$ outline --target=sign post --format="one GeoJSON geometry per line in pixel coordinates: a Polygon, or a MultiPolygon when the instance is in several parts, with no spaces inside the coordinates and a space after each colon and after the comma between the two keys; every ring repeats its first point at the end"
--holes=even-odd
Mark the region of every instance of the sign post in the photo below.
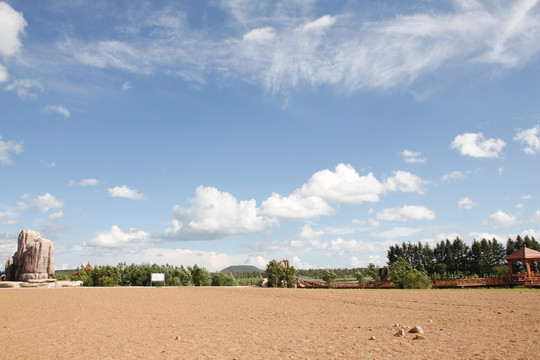
{"type": "Polygon", "coordinates": [[[154,282],[165,282],[165,274],[163,273],[152,273],[151,276],[151,287],[154,282]]]}

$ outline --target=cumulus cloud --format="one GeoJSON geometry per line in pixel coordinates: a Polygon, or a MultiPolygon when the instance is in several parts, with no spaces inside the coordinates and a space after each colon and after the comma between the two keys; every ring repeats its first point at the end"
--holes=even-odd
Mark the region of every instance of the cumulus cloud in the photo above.
{"type": "Polygon", "coordinates": [[[489,217],[485,224],[490,227],[494,229],[496,229],[504,227],[508,227],[513,225],[517,222],[515,216],[506,213],[500,210],[497,211],[497,212],[489,216],[489,217]]]}
{"type": "Polygon", "coordinates": [[[50,114],[54,113],[59,114],[69,119],[70,115],[70,114],[69,110],[64,107],[60,105],[49,105],[41,109],[42,114],[50,114]]]}
{"type": "Polygon", "coordinates": [[[456,149],[463,155],[467,155],[476,158],[498,158],[502,150],[506,144],[502,139],[485,139],[482,133],[466,133],[457,135],[450,145],[451,148],[456,149]]]}
{"type": "Polygon", "coordinates": [[[395,171],[392,176],[381,182],[371,173],[364,176],[359,175],[355,169],[349,164],[338,164],[334,171],[326,169],[316,173],[304,184],[287,197],[275,193],[269,198],[261,203],[260,214],[291,220],[301,220],[323,215],[331,215],[335,210],[330,204],[360,204],[364,202],[378,202],[380,195],[389,191],[414,192],[424,194],[423,186],[428,183],[416,175],[403,171],[395,171]]]}
{"type": "Polygon", "coordinates": [[[123,253],[127,252],[132,253],[139,251],[143,247],[151,244],[156,241],[149,232],[133,228],[124,230],[114,224],[109,230],[101,232],[97,232],[93,238],[83,242],[83,247],[90,248],[104,255],[113,254],[121,251],[123,253]]]}
{"type": "Polygon", "coordinates": [[[405,205],[400,208],[388,208],[381,211],[376,214],[377,219],[383,221],[399,221],[424,220],[431,220],[435,219],[435,212],[423,206],[413,206],[405,205]]]}
{"type": "Polygon", "coordinates": [[[466,197],[462,197],[458,202],[459,209],[460,208],[464,208],[468,210],[470,210],[478,204],[470,199],[471,198],[466,197]]]}
{"type": "Polygon", "coordinates": [[[262,231],[268,227],[277,226],[277,221],[272,218],[258,214],[255,200],[244,200],[238,201],[232,194],[210,187],[198,186],[195,192],[195,196],[191,201],[191,205],[187,208],[177,205],[173,206],[173,227],[165,229],[165,237],[182,240],[203,239],[219,239],[262,231]]]}
{"type": "Polygon", "coordinates": [[[405,150],[400,154],[404,157],[404,161],[408,163],[424,163],[426,162],[426,158],[422,157],[420,152],[416,152],[409,150],[405,150]]]}
{"type": "Polygon", "coordinates": [[[385,184],[385,188],[389,191],[411,192],[415,192],[421,194],[425,194],[424,186],[428,184],[428,181],[424,180],[418,176],[409,172],[399,170],[393,172],[393,176],[386,179],[385,184]]]}
{"type": "Polygon", "coordinates": [[[18,208],[22,211],[31,210],[38,210],[42,213],[46,213],[52,209],[61,209],[64,204],[62,201],[58,200],[52,195],[50,193],[46,193],[33,198],[30,194],[25,194],[21,196],[21,201],[17,203],[18,208]]]}
{"type": "MultiPolygon", "coordinates": [[[[24,29],[27,24],[22,13],[15,11],[11,6],[4,2],[0,2],[0,55],[5,58],[15,55],[18,52],[22,45],[20,39],[20,35],[24,34],[24,29]]],[[[9,77],[6,68],[0,64],[0,82],[5,82],[9,77]]]]}
{"type": "Polygon", "coordinates": [[[467,176],[463,173],[459,171],[453,171],[452,173],[446,174],[441,177],[441,180],[446,183],[453,182],[455,182],[459,180],[463,180],[467,178],[467,176]]]}
{"type": "MultiPolygon", "coordinates": [[[[133,189],[131,189],[125,185],[121,185],[123,186],[117,186],[112,188],[108,188],[108,191],[111,197],[115,197],[126,198],[134,200],[146,200],[146,199],[145,195],[140,193],[133,189]]],[[[86,185],[91,185],[92,181],[88,184],[86,185]]],[[[89,180],[93,180],[95,179],[91,179],[89,180]]]]}
{"type": "Polygon", "coordinates": [[[514,139],[518,141],[527,146],[522,150],[528,154],[535,154],[540,152],[540,125],[536,125],[535,127],[518,132],[514,139]]]}
{"type": "Polygon", "coordinates": [[[279,218],[292,221],[304,220],[324,215],[329,215],[334,213],[335,209],[330,206],[326,201],[316,196],[302,196],[298,193],[294,193],[289,196],[285,197],[275,193],[270,197],[262,202],[259,212],[260,215],[279,218]]]}
{"type": "MultiPolygon", "coordinates": [[[[88,178],[86,179],[81,180],[77,182],[73,181],[75,180],[70,180],[68,184],[70,186],[71,186],[75,185],[84,187],[87,186],[94,186],[99,184],[100,183],[99,180],[92,178],[88,178]]],[[[113,196],[112,193],[111,196],[113,196]]]]}
{"type": "Polygon", "coordinates": [[[20,154],[23,150],[23,141],[15,141],[11,140],[7,141],[3,141],[0,134],[0,164],[7,165],[11,165],[14,163],[10,158],[10,154],[20,154]]]}
{"type": "Polygon", "coordinates": [[[352,166],[348,164],[338,164],[333,172],[327,169],[318,172],[313,175],[307,183],[303,185],[297,192],[301,197],[312,196],[316,196],[321,198],[330,203],[342,203],[359,204],[366,201],[371,202],[377,202],[379,199],[379,194],[384,192],[385,188],[375,177],[371,172],[365,176],[360,176],[352,166]]]}

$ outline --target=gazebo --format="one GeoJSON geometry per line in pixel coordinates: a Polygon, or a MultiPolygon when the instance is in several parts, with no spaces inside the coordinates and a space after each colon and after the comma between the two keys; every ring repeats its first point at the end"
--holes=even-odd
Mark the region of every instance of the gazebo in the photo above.
{"type": "Polygon", "coordinates": [[[517,282],[522,283],[529,286],[540,286],[540,275],[533,272],[531,272],[530,263],[533,261],[540,261],[540,252],[526,247],[523,247],[517,251],[503,258],[508,262],[509,270],[509,277],[511,282],[517,282]],[[512,271],[512,264],[515,262],[520,262],[524,263],[527,273],[522,275],[514,275],[512,271]]]}

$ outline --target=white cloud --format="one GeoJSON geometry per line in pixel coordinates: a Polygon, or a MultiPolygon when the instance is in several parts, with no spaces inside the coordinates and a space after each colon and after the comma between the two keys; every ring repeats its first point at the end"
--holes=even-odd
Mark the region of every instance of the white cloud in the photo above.
{"type": "Polygon", "coordinates": [[[13,217],[15,214],[11,211],[3,211],[5,212],[0,212],[0,219],[5,218],[13,217]]]}
{"type": "MultiPolygon", "coordinates": [[[[4,2],[0,2],[0,57],[5,59],[16,54],[22,46],[19,36],[24,34],[24,29],[27,24],[22,13],[15,11],[11,6],[4,2]]],[[[7,70],[1,63],[0,65],[0,83],[7,81],[9,77],[7,70]]]]}
{"type": "Polygon", "coordinates": [[[495,229],[504,227],[508,227],[513,225],[517,222],[515,216],[505,213],[500,210],[497,211],[497,212],[489,216],[489,217],[485,224],[490,227],[495,229]]]}
{"type": "Polygon", "coordinates": [[[122,90],[125,91],[133,88],[132,87],[132,86],[130,82],[124,82],[122,86],[122,90]]]}
{"type": "Polygon", "coordinates": [[[52,221],[53,220],[55,220],[61,218],[64,214],[62,210],[58,210],[60,211],[53,213],[48,216],[48,219],[52,221]]]}
{"type": "Polygon", "coordinates": [[[90,240],[83,242],[83,247],[90,248],[99,253],[104,255],[113,254],[120,251],[123,253],[127,252],[132,253],[138,252],[143,247],[155,242],[155,240],[148,231],[131,228],[126,230],[123,230],[115,224],[107,231],[99,232],[90,240]]]}
{"type": "Polygon", "coordinates": [[[338,164],[333,172],[327,169],[318,172],[313,175],[307,183],[303,185],[297,192],[301,197],[315,196],[319,197],[330,203],[340,203],[359,204],[366,201],[371,202],[377,202],[379,199],[379,194],[384,192],[385,188],[375,177],[371,172],[365,176],[360,176],[352,166],[348,164],[338,164]]]}
{"type": "Polygon", "coordinates": [[[322,237],[325,233],[325,231],[319,230],[314,230],[310,224],[305,224],[302,229],[300,233],[290,241],[291,247],[301,248],[305,248],[307,246],[316,247],[316,248],[320,247],[320,242],[322,237]]]}
{"type": "Polygon", "coordinates": [[[69,110],[60,105],[49,105],[41,109],[42,114],[47,114],[56,113],[68,118],[70,117],[70,113],[69,110]]]}
{"type": "Polygon", "coordinates": [[[294,256],[291,261],[291,265],[293,266],[297,269],[312,269],[316,267],[300,259],[299,257],[295,256],[294,256]]]}
{"type": "Polygon", "coordinates": [[[525,130],[518,132],[514,139],[518,141],[527,146],[522,150],[528,154],[535,154],[540,152],[540,125],[536,125],[535,127],[525,130]]]}
{"type": "Polygon", "coordinates": [[[405,205],[400,208],[388,208],[381,211],[376,214],[377,219],[383,221],[400,221],[423,220],[431,220],[435,219],[435,212],[423,206],[415,206],[405,205]]]}
{"type": "Polygon", "coordinates": [[[470,210],[478,204],[470,199],[471,198],[466,197],[462,197],[458,202],[459,209],[460,208],[464,208],[468,210],[470,210]]]}
{"type": "Polygon", "coordinates": [[[94,186],[99,184],[100,183],[99,180],[92,178],[89,178],[81,180],[77,182],[73,181],[75,180],[70,180],[68,184],[70,186],[76,185],[85,187],[86,186],[94,186]]]}
{"type": "Polygon", "coordinates": [[[416,152],[409,150],[405,150],[400,154],[404,157],[404,161],[408,163],[425,163],[427,159],[422,157],[420,152],[416,152]]]}
{"type": "Polygon", "coordinates": [[[5,57],[14,55],[18,52],[22,45],[20,41],[19,36],[24,33],[24,29],[27,24],[22,13],[15,11],[11,6],[4,2],[0,2],[0,55],[5,57]]]}
{"type": "Polygon", "coordinates": [[[399,170],[398,171],[394,171],[393,176],[386,179],[385,184],[386,189],[390,191],[415,192],[420,194],[424,194],[424,190],[423,187],[428,184],[428,181],[423,180],[418,176],[408,172],[399,170]]]}
{"type": "Polygon", "coordinates": [[[307,23],[303,26],[303,30],[306,31],[321,31],[325,30],[329,28],[335,23],[336,19],[333,17],[329,15],[325,15],[320,18],[311,22],[307,23]]]}
{"type": "Polygon", "coordinates": [[[138,18],[127,24],[123,21],[122,28],[131,30],[122,32],[116,39],[85,41],[73,38],[67,39],[59,48],[71,58],[87,65],[101,68],[110,67],[126,71],[149,74],[159,71],[202,83],[220,71],[227,78],[234,77],[253,83],[261,84],[273,93],[284,92],[302,85],[315,86],[332,86],[341,91],[350,92],[374,89],[383,90],[406,87],[441,70],[467,69],[481,65],[487,73],[495,70],[520,67],[534,59],[540,51],[540,23],[537,6],[529,2],[509,2],[495,6],[478,2],[472,7],[462,1],[450,3],[454,6],[441,11],[430,8],[423,12],[413,9],[397,15],[393,12],[383,13],[376,20],[368,21],[364,14],[351,10],[333,15],[317,15],[314,6],[288,2],[277,2],[274,7],[258,1],[252,4],[235,1],[217,2],[217,6],[226,7],[229,22],[223,31],[204,31],[199,28],[190,29],[183,13],[163,14],[163,10],[145,15],[153,21],[142,21],[138,18]],[[255,52],[253,43],[260,42],[264,43],[255,52]],[[133,36],[144,31],[145,38],[133,36]],[[244,29],[254,29],[246,34],[244,29]]]}
{"type": "Polygon", "coordinates": [[[403,171],[397,171],[382,184],[372,173],[361,177],[350,164],[338,164],[334,171],[326,169],[313,174],[308,182],[304,184],[290,195],[285,197],[276,193],[261,203],[260,214],[290,220],[303,220],[323,215],[333,214],[335,210],[330,204],[360,204],[364,202],[378,202],[380,194],[390,191],[415,192],[423,193],[423,186],[428,183],[416,175],[403,171]]]}
{"type": "Polygon", "coordinates": [[[13,154],[20,154],[23,150],[23,141],[12,141],[14,140],[7,141],[3,141],[0,134],[0,164],[9,165],[13,164],[13,162],[8,155],[13,154]]]}
{"type": "Polygon", "coordinates": [[[21,198],[22,201],[17,203],[18,208],[22,211],[36,209],[43,213],[45,213],[52,209],[59,209],[63,207],[64,203],[61,201],[57,200],[54,196],[49,193],[45,193],[45,194],[32,198],[30,194],[24,194],[21,198]]]}
{"type": "Polygon", "coordinates": [[[243,35],[243,39],[246,40],[252,41],[263,42],[274,39],[275,37],[275,32],[273,28],[271,27],[266,27],[262,28],[257,28],[243,35]]]}
{"type": "MultiPolygon", "coordinates": [[[[126,198],[134,200],[146,200],[146,197],[142,194],[133,189],[131,189],[125,185],[121,185],[123,186],[117,186],[113,188],[108,188],[108,191],[111,197],[115,197],[126,198]]],[[[89,180],[93,180],[95,179],[91,179],[89,180]]],[[[86,185],[90,185],[92,184],[88,184],[86,185]]]]}
{"type": "Polygon", "coordinates": [[[335,211],[326,201],[316,196],[311,196],[305,197],[301,196],[297,193],[294,193],[287,197],[274,193],[271,197],[262,202],[259,212],[259,215],[279,218],[292,221],[304,220],[320,216],[333,214],[335,211]]]}
{"type": "Polygon", "coordinates": [[[498,158],[503,148],[506,144],[502,139],[485,139],[482,133],[466,133],[457,135],[450,145],[451,148],[459,150],[462,155],[467,155],[476,158],[498,158]]]}
{"type": "Polygon", "coordinates": [[[463,180],[467,178],[467,176],[463,173],[459,171],[453,171],[452,173],[446,174],[441,177],[442,181],[446,183],[452,182],[456,182],[458,180],[463,180]]]}
{"type": "Polygon", "coordinates": [[[40,82],[36,80],[26,79],[19,80],[15,80],[6,86],[5,90],[16,92],[18,97],[25,99],[37,99],[40,93],[42,93],[44,89],[40,82]]]}
{"type": "Polygon", "coordinates": [[[537,210],[531,218],[530,221],[533,225],[534,224],[540,223],[540,210],[537,210]]]}
{"type": "Polygon", "coordinates": [[[496,239],[500,242],[504,243],[506,238],[510,237],[502,234],[497,234],[485,232],[470,232],[472,233],[467,234],[470,238],[478,240],[483,239],[490,240],[495,238],[496,239]]]}
{"type": "Polygon", "coordinates": [[[212,187],[198,186],[195,192],[195,196],[191,201],[190,208],[185,208],[178,205],[173,206],[173,227],[166,229],[164,237],[183,240],[200,239],[219,239],[262,231],[268,227],[279,225],[275,219],[259,215],[256,206],[255,200],[238,201],[234,196],[229,193],[220,191],[212,187]]]}
{"type": "Polygon", "coordinates": [[[529,200],[534,198],[534,196],[530,194],[526,194],[528,195],[524,195],[522,198],[522,199],[527,200],[529,200]]]}
{"type": "Polygon", "coordinates": [[[532,229],[527,229],[529,230],[525,230],[521,232],[522,237],[529,236],[530,238],[534,237],[535,239],[539,239],[540,237],[540,231],[539,231],[532,229]]]}
{"type": "Polygon", "coordinates": [[[9,78],[9,76],[5,67],[1,64],[0,65],[0,83],[6,82],[9,78]]]}
{"type": "Polygon", "coordinates": [[[385,238],[390,239],[400,237],[407,237],[415,234],[421,231],[421,229],[404,227],[397,227],[390,230],[378,233],[376,236],[385,238]]]}

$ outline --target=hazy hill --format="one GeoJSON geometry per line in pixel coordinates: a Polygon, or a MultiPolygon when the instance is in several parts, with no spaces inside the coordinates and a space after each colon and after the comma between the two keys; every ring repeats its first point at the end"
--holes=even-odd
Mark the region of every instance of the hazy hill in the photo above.
{"type": "Polygon", "coordinates": [[[234,266],[230,266],[220,271],[223,273],[234,272],[255,272],[264,273],[264,270],[263,270],[251,265],[236,265],[234,266]]]}

